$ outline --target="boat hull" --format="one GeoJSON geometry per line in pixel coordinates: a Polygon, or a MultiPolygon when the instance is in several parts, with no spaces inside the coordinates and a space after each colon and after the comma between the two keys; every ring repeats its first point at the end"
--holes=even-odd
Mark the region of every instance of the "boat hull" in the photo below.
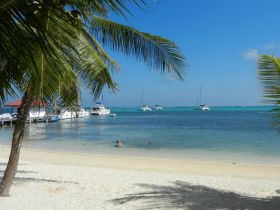
{"type": "Polygon", "coordinates": [[[100,112],[96,111],[93,111],[89,114],[94,115],[110,115],[110,110],[108,110],[100,112]]]}

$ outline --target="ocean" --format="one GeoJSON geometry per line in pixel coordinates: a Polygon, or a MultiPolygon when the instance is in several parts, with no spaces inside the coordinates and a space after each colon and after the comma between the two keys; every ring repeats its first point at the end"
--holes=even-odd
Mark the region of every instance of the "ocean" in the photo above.
{"type": "MultiPolygon", "coordinates": [[[[27,124],[26,129],[26,133],[23,146],[27,148],[60,152],[92,154],[135,156],[141,158],[151,157],[162,158],[187,159],[230,162],[271,164],[280,164],[280,137],[275,129],[272,125],[271,118],[270,107],[259,107],[212,107],[210,111],[198,111],[191,107],[164,107],[164,111],[142,112],[138,111],[137,108],[120,108],[112,107],[111,112],[116,113],[117,117],[103,116],[94,116],[71,120],[64,120],[53,123],[47,123],[27,124]],[[124,142],[123,148],[117,148],[113,146],[118,138],[124,142]]],[[[0,144],[5,145],[10,145],[13,130],[13,126],[4,126],[0,128],[0,144]]]]}

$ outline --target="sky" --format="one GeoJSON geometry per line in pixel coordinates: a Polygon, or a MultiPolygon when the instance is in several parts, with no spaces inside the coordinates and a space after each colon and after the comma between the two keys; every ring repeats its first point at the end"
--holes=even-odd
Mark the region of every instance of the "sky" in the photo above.
{"type": "MultiPolygon", "coordinates": [[[[143,88],[143,103],[149,105],[160,104],[164,106],[195,106],[200,87],[202,88],[202,102],[212,106],[257,105],[262,105],[261,88],[257,78],[256,69],[257,57],[261,54],[272,54],[277,55],[280,49],[280,30],[279,26],[280,10],[280,0],[150,0],[146,0],[149,6],[143,11],[135,7],[130,7],[133,16],[128,16],[128,20],[114,15],[110,16],[113,21],[134,27],[138,30],[167,38],[175,42],[187,59],[187,66],[185,70],[184,81],[175,80],[167,75],[162,75],[133,59],[107,49],[109,53],[121,66],[120,72],[114,73],[113,77],[118,84],[119,89],[118,93],[111,93],[106,89],[103,93],[103,101],[106,106],[139,106],[141,102],[141,92],[143,88]]],[[[83,94],[83,106],[90,106],[94,103],[92,97],[84,89],[83,94]]]]}

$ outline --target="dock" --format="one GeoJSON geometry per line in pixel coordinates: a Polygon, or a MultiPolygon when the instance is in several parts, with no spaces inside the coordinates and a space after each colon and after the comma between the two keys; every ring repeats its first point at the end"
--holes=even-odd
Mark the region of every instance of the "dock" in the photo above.
{"type": "Polygon", "coordinates": [[[17,120],[14,118],[10,119],[12,118],[3,118],[1,119],[0,120],[0,126],[7,125],[11,125],[17,120]]]}

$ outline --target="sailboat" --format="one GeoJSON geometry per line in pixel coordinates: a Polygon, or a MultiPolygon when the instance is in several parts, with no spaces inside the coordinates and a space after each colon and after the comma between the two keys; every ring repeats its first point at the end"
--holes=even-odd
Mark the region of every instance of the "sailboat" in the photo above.
{"type": "Polygon", "coordinates": [[[148,106],[143,104],[143,98],[144,88],[142,88],[141,95],[141,104],[142,104],[140,108],[139,107],[140,111],[144,111],[144,112],[148,111],[152,111],[152,109],[148,106]]]}
{"type": "Polygon", "coordinates": [[[154,106],[155,110],[159,111],[163,110],[163,107],[156,103],[156,94],[155,97],[155,104],[154,102],[155,105],[154,106]]]}
{"type": "Polygon", "coordinates": [[[163,107],[157,104],[155,106],[156,111],[157,110],[163,110],[163,107]]]}
{"type": "Polygon", "coordinates": [[[203,104],[201,103],[202,99],[202,90],[200,86],[199,96],[198,94],[196,109],[195,107],[196,110],[209,111],[210,109],[207,104],[203,104]]]}

